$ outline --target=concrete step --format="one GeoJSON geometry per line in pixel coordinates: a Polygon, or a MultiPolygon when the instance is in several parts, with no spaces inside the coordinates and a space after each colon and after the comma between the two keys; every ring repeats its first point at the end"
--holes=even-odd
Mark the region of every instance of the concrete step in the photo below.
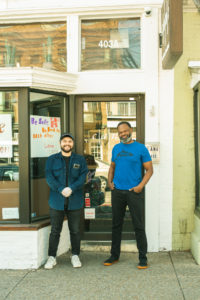
{"type": "MultiPolygon", "coordinates": [[[[111,241],[87,241],[83,240],[82,242],[81,240],[81,250],[84,251],[91,251],[96,252],[94,251],[101,252],[106,252],[110,253],[111,243],[111,241]]],[[[121,243],[121,252],[138,252],[135,240],[123,240],[121,243]]]]}

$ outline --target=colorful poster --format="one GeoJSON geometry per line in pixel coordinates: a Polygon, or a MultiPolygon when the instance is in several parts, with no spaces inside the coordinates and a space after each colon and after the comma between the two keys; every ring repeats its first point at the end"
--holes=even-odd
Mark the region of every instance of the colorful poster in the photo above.
{"type": "Polygon", "coordinates": [[[0,114],[0,157],[3,158],[12,158],[13,154],[12,147],[12,115],[10,114],[0,114]]]}
{"type": "Polygon", "coordinates": [[[60,118],[56,117],[51,117],[37,116],[31,115],[30,118],[31,143],[31,156],[32,158],[41,157],[47,157],[50,155],[60,151],[60,147],[59,140],[61,132],[60,125],[60,118]]]}

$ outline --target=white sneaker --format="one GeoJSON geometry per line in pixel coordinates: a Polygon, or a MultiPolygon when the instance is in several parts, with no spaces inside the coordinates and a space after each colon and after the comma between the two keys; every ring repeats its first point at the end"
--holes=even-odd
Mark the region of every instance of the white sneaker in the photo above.
{"type": "Polygon", "coordinates": [[[82,266],[81,262],[78,256],[79,255],[72,255],[71,258],[71,262],[74,268],[78,268],[82,266]]]}
{"type": "Polygon", "coordinates": [[[44,267],[46,269],[51,269],[57,264],[56,260],[57,259],[52,256],[49,256],[49,257],[44,267]]]}

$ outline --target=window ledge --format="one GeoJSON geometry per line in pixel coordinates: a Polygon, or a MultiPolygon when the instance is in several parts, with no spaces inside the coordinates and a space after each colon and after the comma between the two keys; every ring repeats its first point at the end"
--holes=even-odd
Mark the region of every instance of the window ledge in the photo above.
{"type": "Polygon", "coordinates": [[[190,84],[191,88],[195,88],[195,87],[200,81],[200,61],[189,61],[188,66],[190,70],[191,75],[192,79],[191,77],[191,82],[190,84]]]}
{"type": "Polygon", "coordinates": [[[46,219],[48,220],[45,220],[30,224],[0,224],[0,231],[37,231],[42,228],[50,225],[50,219],[46,219]]]}
{"type": "Polygon", "coordinates": [[[61,72],[53,70],[43,68],[33,67],[0,67],[0,87],[29,87],[43,90],[54,91],[65,93],[72,92],[76,88],[78,75],[76,74],[61,72]]]}

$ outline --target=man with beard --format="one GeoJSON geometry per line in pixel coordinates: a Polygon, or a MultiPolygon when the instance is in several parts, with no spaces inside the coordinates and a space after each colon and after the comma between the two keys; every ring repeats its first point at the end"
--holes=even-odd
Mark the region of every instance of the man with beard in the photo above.
{"type": "Polygon", "coordinates": [[[149,180],[153,173],[152,161],[149,153],[146,147],[142,144],[132,139],[132,129],[130,123],[122,120],[117,126],[120,143],[114,146],[112,153],[112,159],[108,174],[108,184],[111,190],[112,196],[112,238],[111,255],[104,263],[105,266],[110,266],[114,263],[118,262],[120,254],[121,239],[122,227],[127,205],[128,205],[135,231],[137,246],[139,253],[139,260],[138,269],[145,269],[148,267],[147,260],[147,241],[144,224],[144,187],[149,180]],[[145,174],[142,179],[142,166],[146,170],[145,174]]]}
{"type": "Polygon", "coordinates": [[[64,133],[60,138],[60,142],[61,152],[52,155],[47,159],[46,166],[46,180],[50,188],[49,204],[50,208],[51,231],[49,239],[49,248],[48,253],[49,257],[44,267],[46,269],[52,269],[56,264],[56,255],[63,223],[65,214],[67,216],[72,252],[71,261],[73,268],[81,267],[82,265],[79,258],[80,250],[80,220],[81,212],[84,202],[83,188],[88,171],[85,159],[84,157],[73,152],[72,151],[74,144],[74,137],[69,133],[64,133]]]}

